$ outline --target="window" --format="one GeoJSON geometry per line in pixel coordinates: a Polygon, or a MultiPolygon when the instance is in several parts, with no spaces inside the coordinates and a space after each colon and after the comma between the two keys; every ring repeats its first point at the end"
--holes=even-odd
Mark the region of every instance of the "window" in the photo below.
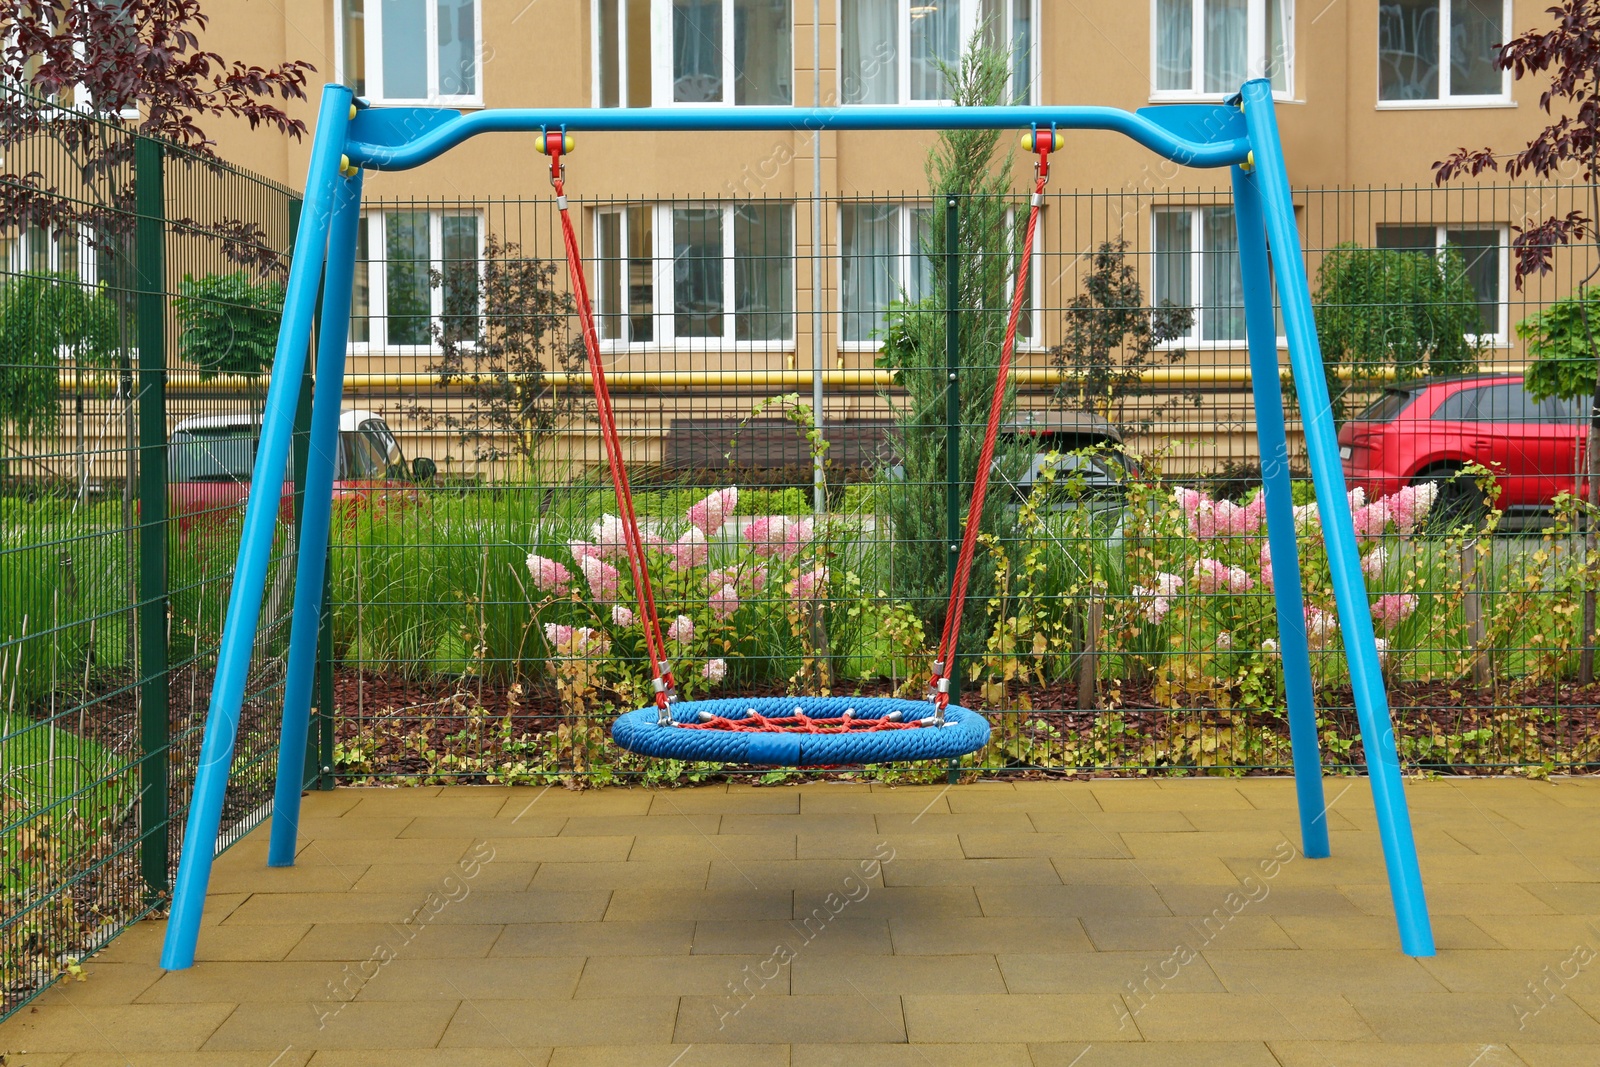
{"type": "Polygon", "coordinates": [[[845,104],[889,104],[945,101],[950,99],[943,68],[958,66],[964,44],[982,26],[991,44],[1009,48],[1011,60],[1011,100],[1022,105],[1033,101],[1036,64],[1033,54],[1036,24],[1033,0],[841,0],[841,102],[845,104]]]}
{"type": "Polygon", "coordinates": [[[1157,209],[1154,218],[1154,277],[1150,303],[1155,306],[1168,305],[1195,309],[1194,322],[1187,337],[1177,339],[1177,343],[1212,342],[1243,342],[1246,338],[1243,288],[1239,264],[1236,226],[1232,206],[1157,209]]]}
{"type": "Polygon", "coordinates": [[[792,206],[785,204],[706,204],[697,206],[647,205],[596,211],[596,312],[602,341],[612,345],[689,342],[788,344],[794,337],[794,247],[792,206]]]}
{"type": "Polygon", "coordinates": [[[341,0],[341,16],[336,22],[339,32],[336,51],[341,64],[340,80],[359,95],[381,103],[412,103],[481,105],[481,0],[341,0]]]}
{"type": "Polygon", "coordinates": [[[1237,92],[1245,80],[1269,77],[1275,95],[1286,96],[1292,94],[1293,0],[1153,0],[1152,81],[1154,98],[1222,97],[1237,92]]]}
{"type": "Polygon", "coordinates": [[[1413,104],[1425,102],[1494,103],[1509,101],[1511,73],[1498,69],[1495,60],[1509,24],[1509,0],[1382,0],[1379,6],[1378,72],[1380,104],[1413,104]]]}
{"type": "Polygon", "coordinates": [[[792,103],[793,82],[791,0],[594,0],[594,98],[599,107],[702,104],[785,105],[792,103]]]}
{"type": "Polygon", "coordinates": [[[482,255],[482,226],[478,215],[413,209],[384,210],[365,213],[359,222],[349,341],[375,349],[434,346],[438,340],[469,341],[479,335],[479,268],[482,255]]]}
{"type": "Polygon", "coordinates": [[[843,343],[876,344],[886,321],[886,313],[889,303],[902,299],[916,301],[929,294],[931,283],[931,263],[923,251],[933,216],[929,207],[872,202],[842,204],[840,211],[840,301],[842,317],[840,338],[843,343]]]}
{"type": "MultiPolygon", "coordinates": [[[[1535,402],[1526,392],[1522,383],[1512,382],[1466,390],[1448,399],[1445,404],[1459,396],[1470,396],[1473,400],[1463,405],[1463,413],[1453,417],[1468,421],[1503,423],[1561,423],[1575,421],[1580,418],[1580,401],[1550,397],[1535,402]]],[[[1435,418],[1449,417],[1436,413],[1435,418]]]]}
{"type": "Polygon", "coordinates": [[[1411,250],[1441,253],[1447,248],[1455,248],[1461,253],[1468,277],[1476,294],[1481,318],[1484,325],[1483,333],[1497,342],[1507,336],[1506,308],[1501,295],[1506,292],[1508,263],[1504,228],[1495,226],[1456,229],[1445,226],[1390,225],[1381,224],[1376,227],[1376,244],[1379,249],[1411,250]]]}

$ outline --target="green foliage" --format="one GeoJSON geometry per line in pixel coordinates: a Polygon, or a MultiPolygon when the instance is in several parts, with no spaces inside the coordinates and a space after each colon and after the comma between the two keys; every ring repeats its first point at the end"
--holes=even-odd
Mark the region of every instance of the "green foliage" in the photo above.
{"type": "Polygon", "coordinates": [[[119,350],[120,336],[116,305],[101,292],[71,276],[41,273],[17,276],[0,288],[0,427],[8,423],[20,435],[49,432],[57,424],[59,380],[63,357],[83,366],[112,365],[119,350]]]}
{"type": "Polygon", "coordinates": [[[1449,248],[1441,255],[1411,250],[1373,249],[1347,243],[1332,248],[1319,267],[1314,305],[1328,387],[1336,420],[1346,417],[1346,396],[1362,383],[1392,374],[1401,380],[1428,375],[1460,374],[1473,371],[1486,342],[1473,339],[1484,332],[1475,292],[1459,250],[1449,248]]]}
{"type": "MultiPolygon", "coordinates": [[[[906,397],[885,397],[893,409],[904,477],[887,486],[881,501],[894,530],[891,594],[914,604],[928,633],[943,629],[946,592],[946,314],[947,273],[943,197],[953,194],[959,201],[958,275],[960,378],[960,497],[964,507],[975,471],[995,386],[1011,295],[1008,283],[1021,246],[1022,205],[1010,220],[1012,153],[997,158],[1000,134],[993,130],[945,130],[930,150],[926,166],[928,187],[940,193],[924,251],[932,259],[932,296],[920,302],[892,305],[877,365],[892,370],[906,397]]],[[[959,69],[946,71],[956,106],[988,106],[1003,103],[1008,69],[1007,53],[985,46],[981,29],[970,43],[959,69]]],[[[979,521],[981,530],[1006,540],[1014,524],[1004,491],[992,491],[979,521]]],[[[993,585],[993,560],[986,555],[975,561],[968,595],[973,603],[985,602],[993,585]]],[[[984,639],[984,619],[973,611],[960,635],[963,648],[976,649],[984,639]]],[[[1002,478],[1015,479],[1025,462],[1021,449],[997,451],[1002,478]]],[[[1004,414],[1008,417],[1014,398],[1006,396],[1004,414]]]]}
{"type": "Polygon", "coordinates": [[[1534,358],[1525,371],[1525,389],[1537,401],[1551,396],[1567,399],[1593,397],[1596,387],[1596,335],[1600,333],[1600,287],[1588,287],[1579,295],[1570,296],[1549,306],[1518,323],[1516,329],[1518,336],[1526,341],[1528,354],[1534,358]]]}
{"type": "Polygon", "coordinates": [[[270,367],[274,355],[285,294],[284,283],[272,279],[256,280],[245,270],[224,274],[210,274],[198,279],[186,274],[172,303],[180,326],[179,354],[199,369],[202,382],[222,374],[236,374],[254,378],[270,367]]]}
{"type": "Polygon", "coordinates": [[[1161,306],[1147,309],[1135,266],[1128,261],[1126,240],[1104,241],[1092,258],[1090,271],[1083,281],[1083,291],[1073,298],[1064,312],[1064,340],[1050,351],[1052,363],[1066,374],[1053,399],[1057,405],[1098,415],[1127,432],[1148,426],[1156,412],[1147,410],[1138,425],[1130,425],[1125,418],[1126,399],[1138,392],[1144,373],[1160,364],[1180,364],[1187,354],[1183,348],[1161,349],[1162,345],[1186,336],[1194,321],[1193,310],[1163,301],[1161,306]]]}

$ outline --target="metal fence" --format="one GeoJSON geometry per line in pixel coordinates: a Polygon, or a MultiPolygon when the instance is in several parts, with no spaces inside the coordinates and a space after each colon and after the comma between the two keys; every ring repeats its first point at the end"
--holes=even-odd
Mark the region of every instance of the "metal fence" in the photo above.
{"type": "MultiPolygon", "coordinates": [[[[70,964],[165,902],[182,834],[237,539],[237,505],[247,490],[262,389],[249,380],[218,390],[205,380],[222,370],[256,372],[260,337],[275,334],[274,295],[284,269],[297,201],[292,191],[251,174],[136,137],[120,124],[0,88],[0,258],[0,775],[0,1016],[24,1002],[70,964]]],[[[284,528],[224,816],[225,844],[252,827],[275,774],[276,650],[285,642],[293,536],[284,528]]]]}

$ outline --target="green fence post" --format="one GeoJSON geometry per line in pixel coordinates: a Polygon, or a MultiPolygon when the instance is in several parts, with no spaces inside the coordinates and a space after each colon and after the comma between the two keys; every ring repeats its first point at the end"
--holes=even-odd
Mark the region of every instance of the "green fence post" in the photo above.
{"type": "Polygon", "coordinates": [[[170,746],[168,632],[165,288],[163,151],[159,141],[141,137],[135,144],[136,211],[135,246],[139,364],[139,564],[138,587],[140,749],[139,860],[142,879],[152,903],[165,897],[169,890],[170,830],[168,763],[170,746]]]}
{"type": "MultiPolygon", "coordinates": [[[[948,196],[946,204],[945,242],[946,305],[946,486],[947,582],[949,591],[953,594],[961,540],[961,468],[960,445],[961,435],[959,377],[960,355],[959,207],[956,196],[948,196]]],[[[945,666],[945,676],[948,680],[950,703],[960,703],[960,684],[959,657],[952,652],[950,663],[945,666]]]]}

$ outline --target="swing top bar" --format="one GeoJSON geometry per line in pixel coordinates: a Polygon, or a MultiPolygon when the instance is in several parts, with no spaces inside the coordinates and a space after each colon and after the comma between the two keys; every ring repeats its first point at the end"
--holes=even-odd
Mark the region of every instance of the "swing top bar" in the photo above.
{"type": "Polygon", "coordinates": [[[1120,133],[1177,163],[1204,169],[1245,163],[1251,147],[1242,112],[1232,101],[1222,104],[1161,105],[1130,111],[1100,106],[1036,107],[865,106],[836,108],[742,107],[503,109],[463,113],[447,108],[362,106],[350,123],[345,152],[352,164],[376,170],[405,170],[424,164],[477,134],[558,130],[594,132],[863,131],[974,129],[1021,129],[1096,130],[1120,133]]]}

